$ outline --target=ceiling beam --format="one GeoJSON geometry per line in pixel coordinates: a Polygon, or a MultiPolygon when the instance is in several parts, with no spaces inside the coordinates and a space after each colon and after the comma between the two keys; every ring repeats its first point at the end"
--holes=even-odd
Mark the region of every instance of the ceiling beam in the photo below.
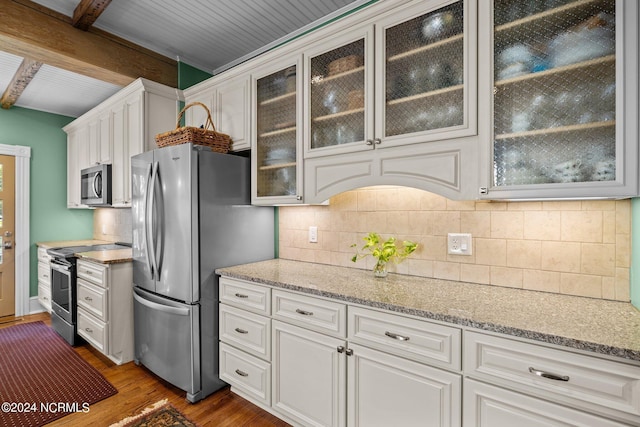
{"type": "Polygon", "coordinates": [[[11,80],[0,100],[1,108],[8,109],[13,105],[14,105],[23,92],[26,87],[41,67],[42,63],[37,61],[25,58],[11,80]]]}
{"type": "Polygon", "coordinates": [[[86,31],[90,28],[100,15],[107,7],[110,4],[111,0],[81,0],[79,4],[75,8],[72,19],[72,25],[77,28],[86,31]]]}
{"type": "Polygon", "coordinates": [[[39,62],[115,84],[125,86],[140,76],[172,87],[177,87],[177,61],[161,55],[105,32],[91,27],[88,32],[72,27],[70,18],[26,0],[0,0],[0,49],[18,56],[31,58],[39,62]]]}

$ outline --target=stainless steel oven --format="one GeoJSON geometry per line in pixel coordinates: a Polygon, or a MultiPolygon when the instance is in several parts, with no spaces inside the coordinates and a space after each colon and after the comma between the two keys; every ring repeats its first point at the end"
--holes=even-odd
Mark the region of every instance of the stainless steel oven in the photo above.
{"type": "Polygon", "coordinates": [[[76,328],[76,271],[75,258],[69,259],[59,257],[55,257],[50,260],[51,272],[52,314],[51,318],[52,326],[64,339],[72,345],[79,344],[79,339],[76,328]]]}
{"type": "Polygon", "coordinates": [[[111,165],[103,164],[81,170],[81,203],[90,206],[110,206],[112,202],[111,173],[111,165]]]}

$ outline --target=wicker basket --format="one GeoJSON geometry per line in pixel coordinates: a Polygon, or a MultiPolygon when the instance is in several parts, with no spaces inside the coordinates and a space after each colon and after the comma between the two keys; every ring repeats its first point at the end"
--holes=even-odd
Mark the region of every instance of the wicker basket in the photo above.
{"type": "Polygon", "coordinates": [[[158,147],[177,145],[191,142],[195,144],[210,147],[212,151],[222,153],[228,153],[231,141],[230,136],[216,131],[211,118],[210,110],[202,103],[196,101],[185,106],[180,112],[177,119],[176,129],[160,134],[156,135],[155,139],[158,147]],[[180,127],[180,122],[185,111],[195,105],[199,105],[205,109],[207,113],[207,119],[203,127],[198,128],[188,126],[180,127]]]}
{"type": "Polygon", "coordinates": [[[361,66],[364,64],[364,58],[359,55],[350,55],[338,59],[333,61],[328,64],[328,75],[334,75],[346,72],[352,70],[361,66]]]}

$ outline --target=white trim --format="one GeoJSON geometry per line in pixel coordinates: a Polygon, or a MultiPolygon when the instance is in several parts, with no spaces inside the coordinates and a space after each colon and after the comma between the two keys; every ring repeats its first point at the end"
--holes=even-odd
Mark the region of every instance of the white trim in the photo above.
{"type": "Polygon", "coordinates": [[[15,317],[30,313],[30,292],[29,269],[30,252],[29,221],[30,213],[29,209],[30,189],[30,161],[31,147],[0,144],[0,154],[14,156],[15,160],[15,236],[14,240],[15,260],[15,317]]]}
{"type": "Polygon", "coordinates": [[[31,296],[33,297],[29,297],[29,310],[23,314],[34,314],[43,312],[47,312],[47,310],[41,305],[39,301],[38,296],[31,296]]]}

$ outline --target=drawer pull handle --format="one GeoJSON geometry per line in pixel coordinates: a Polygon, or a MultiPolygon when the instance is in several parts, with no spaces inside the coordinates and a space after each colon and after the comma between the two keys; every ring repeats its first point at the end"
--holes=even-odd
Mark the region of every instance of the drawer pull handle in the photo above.
{"type": "Polygon", "coordinates": [[[235,296],[238,298],[248,298],[248,295],[237,293],[235,293],[235,296]]]}
{"type": "Polygon", "coordinates": [[[45,278],[49,278],[49,275],[45,274],[42,276],[45,278]]]}
{"type": "Polygon", "coordinates": [[[241,334],[246,334],[249,332],[240,328],[235,328],[235,331],[241,334]]]}
{"type": "Polygon", "coordinates": [[[410,339],[410,337],[406,336],[404,336],[387,331],[386,333],[385,331],[385,335],[391,338],[401,341],[409,341],[410,339]]]}
{"type": "Polygon", "coordinates": [[[313,312],[308,311],[300,309],[295,309],[296,313],[306,316],[313,316],[313,312]]]}
{"type": "Polygon", "coordinates": [[[90,271],[86,271],[86,274],[90,275],[94,274],[90,271]]]}
{"type": "Polygon", "coordinates": [[[235,370],[236,374],[237,374],[243,377],[247,377],[249,374],[245,372],[238,369],[235,370]]]}
{"type": "Polygon", "coordinates": [[[85,330],[85,331],[89,333],[93,333],[93,330],[90,328],[86,327],[85,330]]]}
{"type": "Polygon", "coordinates": [[[85,296],[84,300],[85,299],[87,301],[91,302],[92,300],[92,298],[88,296],[85,296]]]}
{"type": "Polygon", "coordinates": [[[551,373],[535,369],[534,367],[529,367],[529,372],[538,376],[549,379],[558,381],[562,381],[566,382],[570,380],[570,376],[564,376],[551,373]]]}

